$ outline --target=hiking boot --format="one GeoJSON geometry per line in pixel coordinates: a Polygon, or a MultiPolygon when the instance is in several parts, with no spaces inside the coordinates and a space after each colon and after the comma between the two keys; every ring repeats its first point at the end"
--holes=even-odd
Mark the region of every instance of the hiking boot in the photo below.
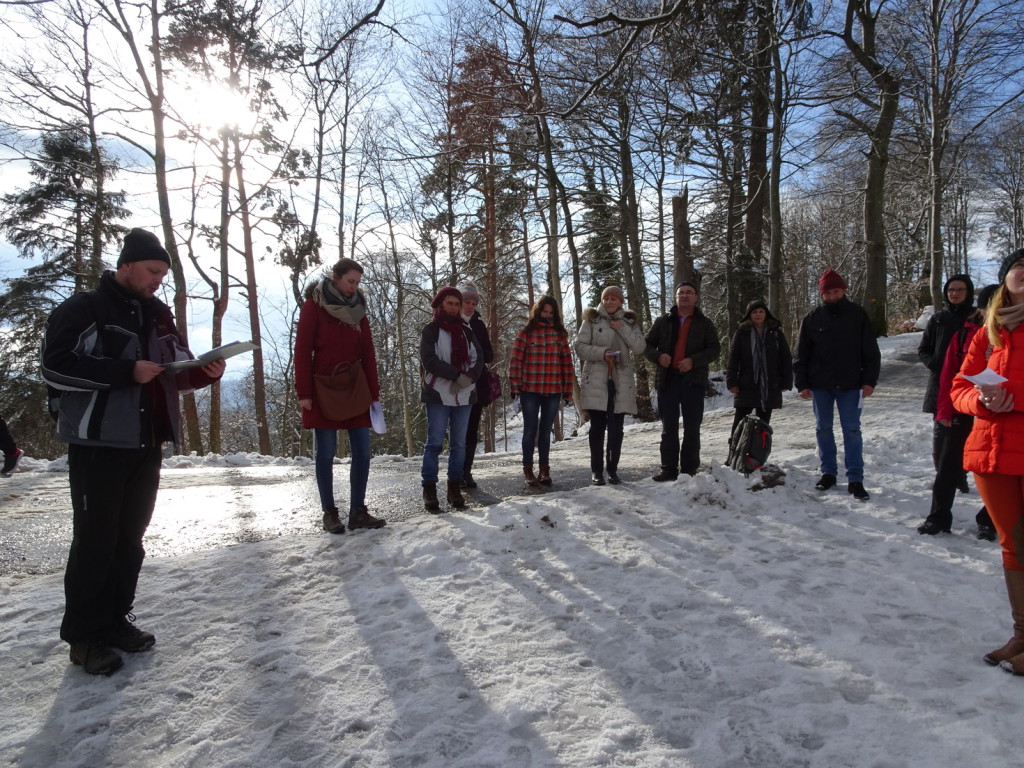
{"type": "Polygon", "coordinates": [[[675,481],[678,477],[678,473],[663,468],[660,472],[651,478],[656,482],[664,482],[675,481]]]}
{"type": "Polygon", "coordinates": [[[937,518],[929,517],[917,528],[918,533],[924,535],[936,535],[943,532],[948,533],[951,531],[951,523],[937,518]]]}
{"type": "Polygon", "coordinates": [[[336,507],[324,511],[322,524],[323,530],[332,534],[343,534],[345,531],[345,525],[340,521],[339,511],[336,507]]]}
{"type": "Polygon", "coordinates": [[[423,483],[423,499],[425,508],[428,512],[437,513],[440,511],[440,504],[438,499],[436,483],[423,483]]]}
{"type": "Polygon", "coordinates": [[[0,475],[7,477],[11,475],[14,471],[24,454],[23,450],[16,448],[13,453],[5,453],[2,470],[0,470],[0,475]]]}
{"type": "Polygon", "coordinates": [[[815,488],[820,491],[825,491],[830,489],[836,485],[837,480],[835,475],[829,474],[823,474],[819,481],[815,484],[815,488]]]}
{"type": "Polygon", "coordinates": [[[540,484],[534,473],[532,465],[524,465],[523,468],[524,477],[527,485],[531,487],[536,487],[540,484]]]}
{"type": "Polygon", "coordinates": [[[546,464],[541,464],[539,467],[538,479],[539,483],[546,486],[550,486],[552,483],[552,479],[550,475],[550,467],[546,464]]]}
{"type": "Polygon", "coordinates": [[[592,475],[591,484],[597,486],[605,486],[605,479],[601,473],[594,472],[592,475]]]}
{"type": "Polygon", "coordinates": [[[850,482],[848,485],[848,493],[853,495],[857,499],[864,502],[870,498],[868,493],[861,482],[850,482]]]}
{"type": "Polygon", "coordinates": [[[466,502],[461,492],[461,480],[455,480],[449,479],[447,483],[447,501],[453,508],[462,509],[466,507],[466,502]]]}
{"type": "Polygon", "coordinates": [[[71,644],[69,657],[72,663],[83,667],[84,671],[90,674],[108,676],[123,666],[123,658],[104,643],[94,640],[90,640],[71,644]]]}
{"type": "Polygon", "coordinates": [[[462,487],[469,489],[474,489],[478,487],[478,483],[474,479],[470,471],[464,471],[463,476],[462,483],[462,487]]]}
{"type": "Polygon", "coordinates": [[[994,526],[988,524],[980,523],[977,528],[977,539],[988,541],[996,541],[997,537],[997,533],[994,526]]]}
{"type": "Polygon", "coordinates": [[[386,520],[370,515],[366,506],[361,506],[350,511],[348,522],[349,531],[363,528],[376,529],[386,526],[386,520]]]}
{"type": "Polygon", "coordinates": [[[607,473],[608,477],[607,479],[608,483],[612,485],[616,485],[621,484],[621,480],[618,476],[616,471],[609,469],[607,473]]]}
{"type": "Polygon", "coordinates": [[[103,634],[101,640],[109,645],[124,651],[132,653],[147,651],[155,645],[155,636],[151,633],[141,630],[132,623],[134,617],[131,613],[122,618],[103,634]]]}

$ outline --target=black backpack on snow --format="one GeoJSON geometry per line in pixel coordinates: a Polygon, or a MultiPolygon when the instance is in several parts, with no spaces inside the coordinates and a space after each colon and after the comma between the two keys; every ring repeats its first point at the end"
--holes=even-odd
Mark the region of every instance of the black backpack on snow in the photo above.
{"type": "Polygon", "coordinates": [[[727,466],[746,475],[764,466],[771,452],[773,430],[768,423],[751,413],[737,424],[730,438],[727,466]]]}

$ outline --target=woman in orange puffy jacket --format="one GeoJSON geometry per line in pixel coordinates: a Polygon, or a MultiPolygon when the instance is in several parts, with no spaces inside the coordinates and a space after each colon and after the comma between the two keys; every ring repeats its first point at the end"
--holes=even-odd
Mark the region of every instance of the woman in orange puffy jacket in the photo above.
{"type": "Polygon", "coordinates": [[[989,306],[984,332],[975,333],[960,372],[953,382],[951,395],[956,411],[976,417],[964,450],[964,468],[974,473],[976,485],[994,522],[1002,548],[1004,572],[1014,625],[1014,635],[1004,646],[985,655],[984,660],[1019,675],[1024,675],[1024,249],[1018,249],[1004,259],[999,271],[1000,285],[989,306]],[[964,377],[977,375],[989,368],[1004,379],[998,383],[973,383],[964,377]]]}

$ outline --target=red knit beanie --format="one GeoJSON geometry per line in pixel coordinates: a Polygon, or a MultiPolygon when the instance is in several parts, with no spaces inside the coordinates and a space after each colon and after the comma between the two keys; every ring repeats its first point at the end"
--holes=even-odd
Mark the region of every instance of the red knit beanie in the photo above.
{"type": "Polygon", "coordinates": [[[454,287],[450,286],[445,286],[437,291],[430,304],[431,308],[436,309],[440,308],[444,300],[448,296],[455,296],[462,300],[462,293],[454,287]]]}
{"type": "Polygon", "coordinates": [[[837,272],[829,268],[823,274],[819,282],[819,293],[823,294],[828,291],[834,289],[847,289],[847,284],[837,272]]]}

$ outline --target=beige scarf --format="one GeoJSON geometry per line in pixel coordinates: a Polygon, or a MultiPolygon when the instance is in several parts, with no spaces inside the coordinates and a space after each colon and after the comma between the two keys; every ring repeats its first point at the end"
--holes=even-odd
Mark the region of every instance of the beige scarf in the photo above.
{"type": "Polygon", "coordinates": [[[998,310],[999,325],[1010,332],[1014,331],[1024,320],[1024,304],[1014,305],[1016,306],[1005,307],[998,310]]]}

